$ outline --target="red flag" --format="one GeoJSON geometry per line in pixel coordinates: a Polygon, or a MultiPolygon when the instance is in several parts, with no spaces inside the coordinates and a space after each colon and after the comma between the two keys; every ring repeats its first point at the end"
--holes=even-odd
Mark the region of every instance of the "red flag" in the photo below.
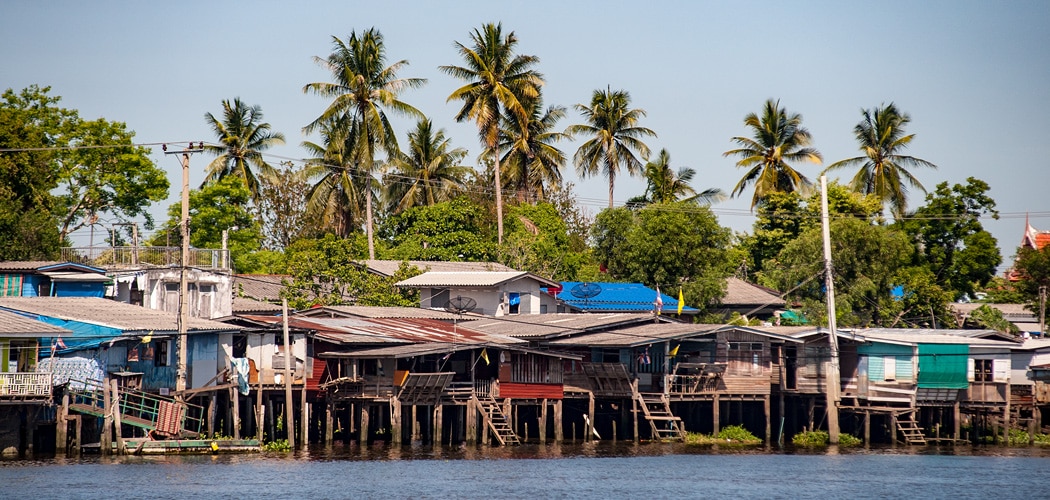
{"type": "Polygon", "coordinates": [[[661,314],[663,305],[662,297],[658,285],[656,291],[656,296],[655,305],[657,314],[661,314]]]}
{"type": "Polygon", "coordinates": [[[66,349],[67,347],[62,338],[60,334],[55,342],[55,347],[58,349],[66,349]]]}

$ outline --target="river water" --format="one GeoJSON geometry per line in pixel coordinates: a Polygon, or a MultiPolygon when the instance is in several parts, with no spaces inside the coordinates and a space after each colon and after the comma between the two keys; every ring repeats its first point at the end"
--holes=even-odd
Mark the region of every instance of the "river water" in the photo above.
{"type": "Polygon", "coordinates": [[[488,498],[729,498],[926,498],[1037,499],[1050,498],[1050,447],[1010,448],[995,447],[836,449],[813,451],[696,446],[660,443],[602,443],[535,445],[507,448],[340,447],[279,454],[188,456],[139,456],[64,458],[0,461],[0,498],[25,499],[68,498],[88,499],[141,498],[488,498]]]}

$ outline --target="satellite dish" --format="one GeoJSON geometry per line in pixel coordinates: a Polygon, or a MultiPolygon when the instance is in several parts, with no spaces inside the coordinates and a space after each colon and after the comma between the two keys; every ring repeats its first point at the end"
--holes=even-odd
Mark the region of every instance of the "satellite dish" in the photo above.
{"type": "Polygon", "coordinates": [[[452,299],[451,299],[445,304],[444,309],[448,312],[460,314],[472,311],[476,308],[477,303],[474,298],[458,296],[452,299]]]}
{"type": "Polygon", "coordinates": [[[580,283],[570,288],[570,294],[577,298],[586,299],[592,298],[601,293],[601,286],[594,283],[580,283]]]}

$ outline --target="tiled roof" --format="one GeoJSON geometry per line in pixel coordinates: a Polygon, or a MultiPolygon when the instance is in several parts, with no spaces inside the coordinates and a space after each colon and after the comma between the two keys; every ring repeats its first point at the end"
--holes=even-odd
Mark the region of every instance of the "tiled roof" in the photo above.
{"type": "Polygon", "coordinates": [[[547,314],[512,315],[500,317],[487,316],[470,323],[470,328],[525,339],[549,338],[591,332],[621,326],[653,321],[653,315],[648,313],[549,313],[547,314]]]}
{"type": "Polygon", "coordinates": [[[539,281],[542,285],[553,286],[557,283],[526,272],[516,271],[490,272],[437,272],[431,271],[399,282],[395,285],[402,287],[494,287],[509,282],[529,278],[539,281]]]}
{"type": "Polygon", "coordinates": [[[234,297],[247,297],[255,300],[280,302],[280,292],[283,290],[282,279],[290,283],[293,278],[288,275],[266,275],[262,274],[254,275],[238,274],[233,276],[233,285],[234,297]]]}
{"type": "Polygon", "coordinates": [[[0,309],[0,336],[21,336],[25,335],[30,336],[51,336],[71,333],[70,330],[52,325],[11,312],[0,309]]]}
{"type": "Polygon", "coordinates": [[[0,272],[7,271],[34,271],[42,267],[44,267],[64,263],[61,261],[5,261],[0,263],[0,272]]]}
{"type": "Polygon", "coordinates": [[[373,272],[385,276],[391,276],[395,274],[403,262],[415,267],[422,271],[447,272],[510,272],[515,270],[502,264],[494,262],[457,262],[435,261],[410,261],[388,260],[365,260],[358,262],[373,272]]]}
{"type": "MultiPolygon", "coordinates": [[[[557,298],[566,304],[580,310],[591,312],[601,311],[612,312],[634,312],[653,311],[656,298],[656,291],[640,283],[612,283],[606,282],[586,283],[590,285],[601,288],[598,294],[588,298],[578,297],[572,294],[573,288],[582,282],[561,282],[561,291],[557,293],[557,298]]],[[[676,313],[678,303],[677,299],[666,293],[660,292],[663,303],[662,313],[676,313]]],[[[695,313],[699,312],[697,308],[685,305],[682,312],[695,313]]]]}
{"type": "Polygon", "coordinates": [[[780,297],[778,292],[758,285],[752,284],[734,277],[727,278],[727,290],[726,294],[721,301],[721,305],[734,306],[756,306],[763,305],[767,306],[780,307],[786,304],[785,300],[780,297]]]}
{"type": "MultiPolygon", "coordinates": [[[[0,301],[0,308],[19,311],[61,319],[89,323],[111,327],[127,332],[140,331],[178,331],[176,315],[168,312],[148,309],[143,307],[102,298],[42,297],[2,297],[0,301]]],[[[187,322],[187,330],[235,330],[234,326],[210,320],[190,317],[187,322]]]]}

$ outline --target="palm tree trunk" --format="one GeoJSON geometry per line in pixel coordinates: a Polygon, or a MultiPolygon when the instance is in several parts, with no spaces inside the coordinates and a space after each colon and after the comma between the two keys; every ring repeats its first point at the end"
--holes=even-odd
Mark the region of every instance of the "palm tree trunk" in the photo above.
{"type": "Polygon", "coordinates": [[[369,259],[371,260],[375,260],[375,252],[373,240],[373,230],[372,207],[371,192],[367,189],[365,193],[366,197],[366,231],[368,243],[369,259]]]}
{"type": "Polygon", "coordinates": [[[502,245],[503,229],[503,217],[502,196],[499,153],[496,149],[496,143],[490,143],[490,151],[493,153],[495,161],[495,174],[496,196],[497,221],[498,233],[498,244],[502,245]]]}

